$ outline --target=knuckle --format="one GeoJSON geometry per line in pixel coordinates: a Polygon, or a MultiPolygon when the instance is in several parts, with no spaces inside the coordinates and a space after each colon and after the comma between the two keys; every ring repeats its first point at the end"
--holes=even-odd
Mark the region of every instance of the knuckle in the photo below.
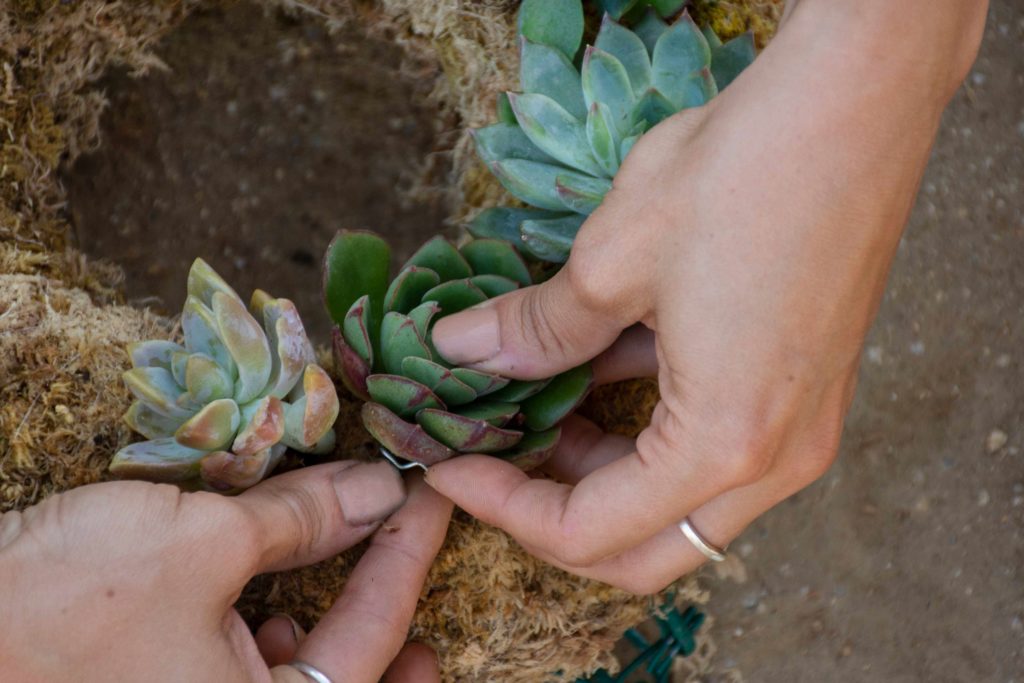
{"type": "Polygon", "coordinates": [[[585,568],[595,565],[604,558],[604,554],[594,545],[576,537],[564,538],[558,545],[556,556],[559,561],[574,568],[585,568]]]}
{"type": "Polygon", "coordinates": [[[662,579],[656,576],[640,575],[633,575],[620,578],[613,582],[614,586],[631,594],[637,596],[652,596],[658,594],[672,583],[673,579],[662,579]]]}
{"type": "Polygon", "coordinates": [[[570,290],[581,307],[586,311],[601,313],[615,311],[619,308],[620,298],[619,288],[610,285],[609,279],[601,275],[603,269],[600,260],[595,257],[599,250],[590,250],[586,257],[570,258],[563,270],[570,290]]]}
{"type": "Polygon", "coordinates": [[[529,330],[540,354],[543,357],[565,357],[568,350],[552,318],[552,314],[544,288],[538,288],[527,295],[518,298],[518,305],[514,313],[517,319],[512,329],[523,330],[529,330]]]}

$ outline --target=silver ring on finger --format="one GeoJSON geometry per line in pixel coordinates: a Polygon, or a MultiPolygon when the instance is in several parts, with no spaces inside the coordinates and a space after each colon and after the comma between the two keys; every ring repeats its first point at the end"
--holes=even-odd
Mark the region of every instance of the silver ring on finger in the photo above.
{"type": "Polygon", "coordinates": [[[288,665],[295,669],[315,683],[333,683],[331,678],[315,667],[305,662],[295,660],[288,665]]]}
{"type": "Polygon", "coordinates": [[[679,528],[687,540],[700,552],[708,559],[715,562],[723,562],[726,558],[726,549],[718,547],[706,540],[694,527],[688,516],[679,523],[679,528]]]}

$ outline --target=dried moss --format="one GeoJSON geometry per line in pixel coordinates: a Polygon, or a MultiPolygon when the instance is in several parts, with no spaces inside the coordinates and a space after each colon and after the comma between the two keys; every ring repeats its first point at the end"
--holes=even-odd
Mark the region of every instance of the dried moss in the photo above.
{"type": "Polygon", "coordinates": [[[774,34],[782,15],[785,0],[696,0],[693,4],[691,11],[696,22],[701,25],[710,25],[720,37],[726,40],[748,31],[753,31],[757,46],[762,49],[774,34]]]}

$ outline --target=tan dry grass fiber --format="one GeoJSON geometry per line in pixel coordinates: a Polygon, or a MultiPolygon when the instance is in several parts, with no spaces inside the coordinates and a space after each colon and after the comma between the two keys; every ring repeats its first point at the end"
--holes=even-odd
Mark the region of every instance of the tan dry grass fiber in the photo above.
{"type": "MultiPolygon", "coordinates": [[[[97,123],[106,101],[92,84],[113,64],[140,72],[163,66],[151,48],[198,5],[198,0],[108,1],[10,0],[0,4],[0,511],[26,507],[56,492],[104,478],[111,453],[134,438],[120,419],[130,400],[118,377],[128,364],[123,345],[134,340],[173,336],[173,322],[121,304],[118,267],[90,262],[73,249],[73,233],[64,213],[65,195],[56,174],[59,165],[100,144],[97,123]]],[[[412,634],[438,648],[447,681],[569,681],[600,666],[613,665],[610,649],[623,630],[648,615],[651,601],[563,573],[531,558],[502,532],[457,515],[446,545],[429,576],[412,634]]],[[[513,0],[309,0],[262,0],[263,5],[311,13],[329,24],[356,20],[391,36],[409,55],[408,67],[422,74],[439,73],[433,93],[449,136],[451,173],[444,188],[421,187],[419,191],[444,192],[450,198],[456,223],[484,206],[506,200],[505,193],[474,157],[466,130],[492,121],[496,93],[516,86],[513,0]]],[[[246,591],[239,606],[252,621],[273,611],[289,611],[309,626],[332,604],[359,554],[358,549],[311,568],[257,578],[246,591]]],[[[632,434],[642,427],[658,394],[649,382],[604,389],[589,402],[588,413],[614,430],[632,434]]],[[[775,0],[703,1],[695,14],[731,31],[773,25],[782,4],[775,0]]],[[[373,447],[359,425],[356,401],[344,400],[337,457],[367,454],[373,447]]],[[[682,665],[688,679],[708,670],[712,645],[705,640],[697,656],[682,665]]],[[[706,596],[692,577],[678,587],[681,602],[703,602],[706,596]]]]}

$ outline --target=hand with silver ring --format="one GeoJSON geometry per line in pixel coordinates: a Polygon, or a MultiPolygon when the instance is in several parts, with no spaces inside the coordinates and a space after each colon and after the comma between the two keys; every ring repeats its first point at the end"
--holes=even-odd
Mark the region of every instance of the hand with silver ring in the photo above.
{"type": "Polygon", "coordinates": [[[85,486],[51,498],[25,511],[0,514],[0,654],[4,681],[29,683],[68,680],[85,683],[112,681],[180,682],[375,683],[380,680],[414,683],[440,682],[436,656],[428,646],[406,642],[408,629],[429,568],[445,536],[452,504],[423,484],[420,474],[408,475],[409,488],[389,463],[337,462],[298,470],[271,478],[236,497],[182,492],[175,487],[137,482],[112,482],[85,486]],[[313,564],[370,537],[370,543],[337,601],[308,635],[288,616],[273,616],[253,635],[232,605],[251,576],[313,564]]]}
{"type": "Polygon", "coordinates": [[[451,362],[520,379],[548,377],[594,358],[598,382],[656,375],[662,395],[650,426],[635,440],[607,435],[581,417],[566,422],[558,451],[543,469],[552,478],[531,478],[499,459],[470,455],[435,464],[425,474],[428,483],[472,514],[511,533],[528,551],[562,568],[639,593],[655,592],[716,554],[760,514],[819,478],[832,464],[856,382],[861,349],[877,308],[945,106],[971,67],[983,32],[987,3],[955,0],[905,0],[899,7],[916,21],[893,24],[888,0],[799,0],[772,41],[747,70],[707,104],[669,117],[638,140],[613,181],[615,185],[578,231],[568,263],[551,279],[439,320],[432,336],[437,350],[451,362]]]}

